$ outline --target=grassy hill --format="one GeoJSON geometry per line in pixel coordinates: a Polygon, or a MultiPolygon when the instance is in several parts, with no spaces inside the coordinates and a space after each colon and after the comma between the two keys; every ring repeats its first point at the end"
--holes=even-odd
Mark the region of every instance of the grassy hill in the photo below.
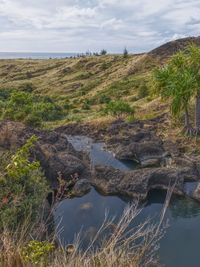
{"type": "Polygon", "coordinates": [[[130,55],[126,58],[121,55],[94,56],[82,58],[55,59],[43,60],[0,60],[0,91],[4,91],[12,89],[31,92],[33,95],[50,97],[58,106],[62,108],[64,115],[56,121],[50,121],[47,123],[48,127],[52,127],[74,121],[84,121],[107,120],[111,119],[102,112],[106,104],[111,100],[116,100],[121,99],[129,103],[136,111],[135,118],[151,118],[159,114],[166,111],[168,107],[163,103],[149,95],[149,79],[152,69],[166,61],[170,56],[178,50],[183,48],[190,42],[200,43],[200,37],[196,38],[188,38],[175,41],[166,44],[148,53],[144,54],[130,55]]]}

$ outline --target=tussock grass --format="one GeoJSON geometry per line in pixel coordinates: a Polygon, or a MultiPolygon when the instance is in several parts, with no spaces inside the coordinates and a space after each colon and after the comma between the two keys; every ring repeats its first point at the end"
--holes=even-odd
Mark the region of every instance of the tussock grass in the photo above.
{"type": "Polygon", "coordinates": [[[104,221],[96,234],[90,242],[86,250],[81,250],[81,234],[78,235],[73,243],[65,247],[55,245],[56,243],[56,237],[49,238],[47,242],[51,245],[51,250],[44,251],[42,252],[35,247],[28,256],[24,256],[23,251],[26,250],[32,240],[42,241],[46,230],[41,220],[36,224],[31,224],[28,218],[14,233],[4,230],[0,237],[0,267],[27,267],[31,266],[36,267],[113,267],[126,267],[159,266],[159,262],[157,256],[159,248],[159,242],[165,231],[163,224],[163,215],[162,213],[160,223],[156,223],[149,219],[134,227],[130,228],[130,224],[135,220],[141,211],[135,204],[127,207],[118,222],[114,225],[114,218],[110,219],[107,214],[104,221]],[[37,262],[35,260],[35,255],[39,255],[37,262]]]}

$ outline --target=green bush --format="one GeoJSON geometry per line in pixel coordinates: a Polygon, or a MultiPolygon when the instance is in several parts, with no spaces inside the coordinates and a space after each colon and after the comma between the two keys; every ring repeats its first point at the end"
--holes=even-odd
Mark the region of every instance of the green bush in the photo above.
{"type": "Polygon", "coordinates": [[[141,99],[147,97],[149,95],[149,91],[147,85],[144,83],[140,85],[138,93],[138,99],[141,99]]]}
{"type": "Polygon", "coordinates": [[[39,211],[42,207],[43,202],[49,190],[47,185],[46,180],[41,170],[39,162],[34,160],[30,162],[30,151],[37,139],[34,135],[27,141],[25,145],[16,152],[16,154],[11,157],[10,162],[1,162],[0,185],[0,231],[4,228],[13,230],[19,226],[22,221],[24,222],[28,217],[31,221],[35,220],[37,216],[39,211]]]}
{"type": "Polygon", "coordinates": [[[134,109],[127,103],[121,100],[117,101],[112,101],[109,103],[107,105],[105,109],[105,113],[108,114],[109,114],[116,117],[121,117],[125,115],[132,115],[133,117],[134,113],[134,109]]]}
{"type": "Polygon", "coordinates": [[[100,67],[102,69],[100,70],[105,70],[109,69],[112,65],[112,63],[110,62],[103,62],[100,67]]]}
{"type": "Polygon", "coordinates": [[[9,98],[12,91],[12,89],[9,89],[4,88],[0,89],[0,100],[7,100],[9,98]]]}
{"type": "Polygon", "coordinates": [[[83,102],[82,109],[86,110],[90,110],[91,106],[92,104],[93,106],[94,102],[92,99],[85,99],[83,102]]]}
{"type": "Polygon", "coordinates": [[[34,85],[31,83],[23,83],[23,84],[19,86],[19,90],[26,92],[32,93],[35,89],[34,85]]]}
{"type": "Polygon", "coordinates": [[[91,77],[92,75],[92,73],[90,72],[83,72],[79,74],[76,78],[78,80],[83,79],[87,79],[91,77]]]}
{"type": "Polygon", "coordinates": [[[42,122],[49,121],[54,121],[62,118],[64,114],[63,108],[55,103],[53,99],[47,96],[43,97],[29,92],[23,91],[17,91],[13,90],[10,92],[6,92],[0,89],[0,111],[2,115],[2,119],[9,119],[17,121],[22,121],[31,126],[36,127],[41,126],[42,122]]]}
{"type": "Polygon", "coordinates": [[[40,127],[42,125],[42,121],[41,117],[36,114],[32,113],[33,114],[30,114],[25,118],[24,123],[29,126],[32,127],[40,127]]]}
{"type": "Polygon", "coordinates": [[[111,100],[112,99],[108,96],[104,94],[102,95],[100,95],[97,101],[99,105],[100,104],[108,104],[111,100]]]}
{"type": "Polygon", "coordinates": [[[25,262],[28,263],[32,264],[35,266],[41,267],[43,266],[47,266],[47,262],[49,255],[55,248],[54,244],[51,243],[47,241],[40,241],[32,240],[26,245],[28,246],[23,247],[22,251],[22,255],[25,262]]]}

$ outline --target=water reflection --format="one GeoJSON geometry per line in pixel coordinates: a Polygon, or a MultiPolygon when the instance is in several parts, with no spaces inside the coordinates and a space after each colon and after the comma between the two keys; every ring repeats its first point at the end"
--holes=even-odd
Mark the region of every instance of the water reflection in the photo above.
{"type": "MultiPolygon", "coordinates": [[[[170,225],[165,236],[161,241],[160,256],[162,262],[168,267],[200,267],[200,255],[199,251],[200,241],[200,204],[190,199],[177,197],[172,197],[171,201],[166,213],[166,220],[169,220],[170,225]]],[[[54,213],[57,226],[57,233],[60,238],[61,242],[65,245],[73,242],[74,236],[81,231],[84,238],[81,246],[86,247],[90,240],[94,236],[101,225],[105,217],[105,213],[108,212],[111,219],[114,215],[115,219],[113,226],[115,228],[115,223],[122,214],[130,199],[122,199],[116,196],[110,196],[106,197],[101,195],[93,189],[89,194],[81,198],[67,199],[58,204],[54,213]]],[[[134,164],[130,163],[126,164],[115,159],[112,154],[102,150],[102,144],[93,144],[91,139],[79,137],[75,138],[73,137],[71,141],[77,150],[84,150],[89,153],[94,164],[102,164],[125,170],[134,168],[134,164]]],[[[148,218],[154,218],[159,220],[159,216],[162,210],[166,195],[166,192],[152,190],[148,196],[148,201],[136,219],[130,227],[142,222],[148,218]]],[[[186,186],[186,190],[191,190],[191,183],[186,186]]]]}
{"type": "Polygon", "coordinates": [[[179,197],[181,198],[172,199],[170,207],[171,216],[175,219],[179,218],[190,218],[194,217],[199,216],[200,211],[200,207],[199,203],[192,200],[188,198],[179,197]]]}
{"type": "Polygon", "coordinates": [[[114,167],[114,168],[122,170],[126,170],[135,169],[137,165],[138,164],[134,162],[129,160],[130,161],[121,161],[117,160],[111,152],[105,150],[104,148],[104,144],[102,143],[93,143],[92,139],[84,136],[68,136],[68,140],[74,147],[77,151],[84,151],[88,153],[90,157],[92,165],[101,165],[114,167]]]}

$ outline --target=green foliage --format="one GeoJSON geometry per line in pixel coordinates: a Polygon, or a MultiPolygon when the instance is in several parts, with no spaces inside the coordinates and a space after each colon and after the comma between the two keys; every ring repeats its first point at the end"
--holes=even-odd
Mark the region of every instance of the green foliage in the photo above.
{"type": "Polygon", "coordinates": [[[21,91],[32,93],[35,89],[34,85],[31,83],[23,83],[23,84],[19,86],[19,90],[23,90],[21,91]]]}
{"type": "Polygon", "coordinates": [[[97,99],[98,104],[108,104],[111,100],[112,99],[108,96],[104,94],[103,94],[99,96],[98,101],[97,99]]]}
{"type": "Polygon", "coordinates": [[[77,80],[82,79],[87,79],[91,77],[92,75],[92,73],[90,72],[83,72],[79,74],[76,78],[77,80]]]}
{"type": "Polygon", "coordinates": [[[43,97],[30,93],[27,86],[25,91],[5,90],[0,90],[0,111],[2,115],[2,119],[10,119],[16,121],[22,121],[31,126],[36,127],[40,126],[43,121],[54,121],[61,118],[64,114],[63,109],[59,106],[49,97],[43,97]]]}
{"type": "MultiPolygon", "coordinates": [[[[142,78],[136,79],[132,77],[127,77],[123,79],[122,80],[113,82],[113,83],[100,92],[99,95],[106,95],[106,96],[114,99],[118,99],[118,97],[124,96],[130,94],[133,90],[137,90],[143,82],[144,81],[140,79],[142,78]]],[[[97,97],[98,99],[98,94],[97,97]]]]}
{"type": "Polygon", "coordinates": [[[131,123],[135,121],[135,118],[134,113],[133,115],[129,115],[126,120],[128,123],[131,123]]]}
{"type": "Polygon", "coordinates": [[[147,97],[149,95],[149,91],[147,85],[144,83],[142,83],[139,88],[138,93],[138,99],[141,99],[147,97]]]}
{"type": "Polygon", "coordinates": [[[174,116],[180,116],[181,112],[187,110],[189,104],[192,97],[198,93],[200,86],[200,75],[199,71],[200,53],[200,49],[194,45],[190,45],[185,51],[181,51],[174,55],[171,59],[167,65],[159,69],[156,69],[153,73],[153,88],[155,93],[160,95],[164,98],[168,98],[171,99],[171,111],[174,116]]]}
{"type": "Polygon", "coordinates": [[[55,246],[51,243],[47,241],[40,241],[32,240],[34,241],[30,241],[26,246],[22,248],[22,256],[25,262],[29,263],[34,264],[34,266],[42,267],[47,266],[47,262],[49,257],[49,255],[55,248],[55,246]]]}
{"type": "MultiPolygon", "coordinates": [[[[1,170],[0,179],[0,230],[4,227],[7,229],[15,229],[20,223],[20,221],[25,221],[27,217],[31,215],[31,221],[34,221],[38,213],[38,209],[40,209],[49,189],[46,183],[46,180],[41,170],[39,162],[34,160],[32,162],[30,159],[30,151],[37,140],[37,136],[32,136],[26,143],[23,147],[18,150],[11,158],[9,163],[1,170]]],[[[5,161],[3,165],[5,165],[5,161]]]]}
{"type": "Polygon", "coordinates": [[[92,99],[84,99],[82,107],[82,109],[86,110],[90,110],[91,106],[92,104],[93,106],[94,102],[92,99]]]}
{"type": "Polygon", "coordinates": [[[112,64],[111,62],[103,62],[100,67],[102,71],[103,70],[106,70],[110,68],[111,68],[112,64]]]}
{"type": "Polygon", "coordinates": [[[105,113],[108,114],[109,114],[116,117],[121,117],[125,115],[134,115],[134,109],[127,103],[121,100],[117,101],[112,101],[108,103],[105,109],[105,113]]]}

